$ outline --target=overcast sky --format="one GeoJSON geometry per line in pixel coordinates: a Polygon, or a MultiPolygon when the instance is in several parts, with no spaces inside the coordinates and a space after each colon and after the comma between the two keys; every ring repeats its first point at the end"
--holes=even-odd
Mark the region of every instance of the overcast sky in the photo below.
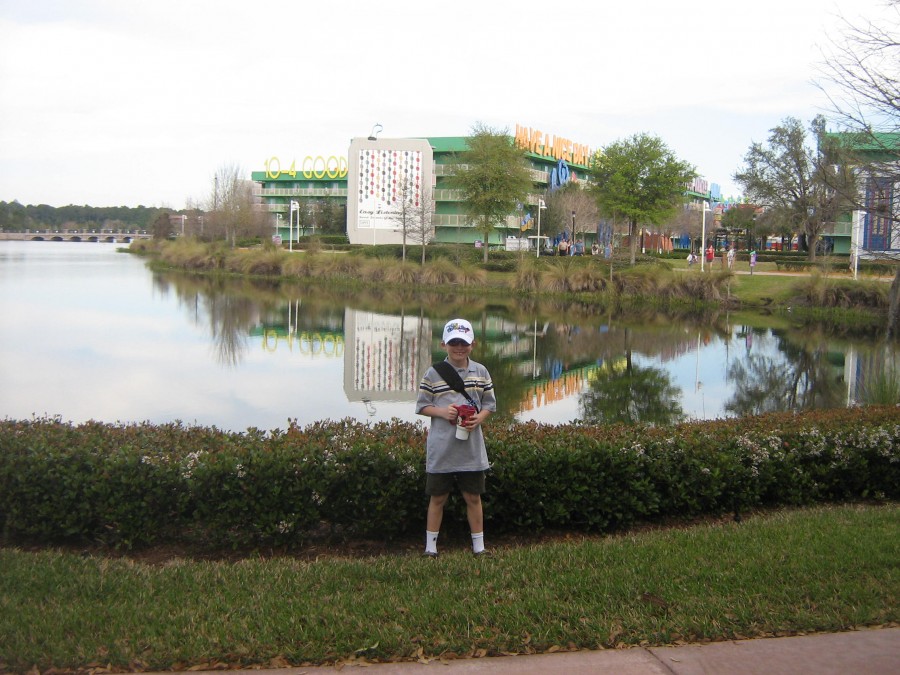
{"type": "Polygon", "coordinates": [[[384,127],[379,137],[466,136],[476,122],[513,133],[517,124],[597,148],[640,132],[654,134],[728,196],[740,193],[732,179],[752,141],[765,141],[769,130],[789,115],[807,122],[828,106],[823,93],[813,84],[830,39],[839,35],[840,20],[883,15],[883,0],[662,0],[535,2],[531,0],[458,0],[448,4],[422,0],[344,1],[270,0],[261,4],[228,0],[0,0],[0,200],[26,204],[184,207],[187,201],[206,202],[217,168],[237,165],[247,173],[264,170],[266,158],[277,157],[283,167],[309,156],[346,156],[351,137],[368,135],[376,122],[384,127]]]}

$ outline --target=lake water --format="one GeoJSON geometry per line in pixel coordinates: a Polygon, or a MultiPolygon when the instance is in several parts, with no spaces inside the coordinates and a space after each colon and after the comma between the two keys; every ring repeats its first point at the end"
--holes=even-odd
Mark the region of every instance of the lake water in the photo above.
{"type": "Polygon", "coordinates": [[[11,419],[51,416],[74,422],[180,422],[233,430],[286,428],[291,419],[303,426],[316,420],[350,418],[361,421],[423,420],[413,412],[418,382],[429,363],[442,357],[439,334],[446,319],[462,316],[473,322],[478,342],[472,357],[486,364],[493,375],[501,410],[519,419],[545,423],[627,421],[667,423],[680,419],[708,419],[769,411],[847,406],[864,398],[866,380],[895,367],[897,350],[865,336],[836,336],[823,327],[795,326],[776,319],[723,313],[697,318],[644,314],[607,315],[585,308],[460,296],[456,298],[381,289],[344,293],[294,284],[220,280],[151,272],[144,259],[118,251],[116,243],[0,242],[0,416],[11,419]]]}

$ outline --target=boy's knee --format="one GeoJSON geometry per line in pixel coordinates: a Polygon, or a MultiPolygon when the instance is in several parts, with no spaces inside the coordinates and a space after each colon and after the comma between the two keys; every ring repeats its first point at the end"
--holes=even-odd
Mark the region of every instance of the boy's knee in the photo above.
{"type": "Polygon", "coordinates": [[[468,505],[473,506],[478,506],[481,502],[481,495],[476,493],[472,493],[462,492],[464,499],[468,505]]]}
{"type": "Polygon", "coordinates": [[[430,495],[430,504],[435,507],[443,508],[449,497],[449,493],[439,495],[430,495]]]}

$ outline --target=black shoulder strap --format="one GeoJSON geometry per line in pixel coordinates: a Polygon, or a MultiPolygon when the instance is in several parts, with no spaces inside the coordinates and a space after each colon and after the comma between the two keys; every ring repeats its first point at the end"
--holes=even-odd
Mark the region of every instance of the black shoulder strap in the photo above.
{"type": "Polygon", "coordinates": [[[441,361],[433,364],[434,369],[442,376],[450,388],[464,395],[470,404],[475,407],[476,411],[480,411],[480,408],[467,392],[463,381],[456,369],[448,361],[441,361]]]}

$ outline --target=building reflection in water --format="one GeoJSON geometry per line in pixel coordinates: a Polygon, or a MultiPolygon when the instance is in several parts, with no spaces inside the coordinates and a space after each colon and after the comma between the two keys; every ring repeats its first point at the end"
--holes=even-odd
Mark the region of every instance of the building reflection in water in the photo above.
{"type": "Polygon", "coordinates": [[[430,320],[419,315],[391,315],[368,312],[346,308],[344,322],[344,390],[349,402],[363,402],[369,415],[373,414],[377,401],[415,401],[421,376],[431,362],[432,333],[430,320]]]}

